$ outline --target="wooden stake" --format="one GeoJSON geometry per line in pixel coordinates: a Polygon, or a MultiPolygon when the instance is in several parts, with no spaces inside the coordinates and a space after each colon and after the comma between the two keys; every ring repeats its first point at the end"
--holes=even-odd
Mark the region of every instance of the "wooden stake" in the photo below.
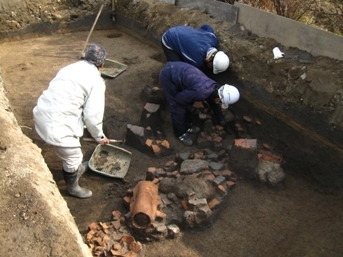
{"type": "Polygon", "coordinates": [[[85,44],[81,53],[81,57],[83,58],[84,56],[84,52],[86,48],[91,35],[97,22],[100,15],[104,6],[103,4],[102,4],[97,15],[92,27],[90,31],[86,40],[85,44]]]}

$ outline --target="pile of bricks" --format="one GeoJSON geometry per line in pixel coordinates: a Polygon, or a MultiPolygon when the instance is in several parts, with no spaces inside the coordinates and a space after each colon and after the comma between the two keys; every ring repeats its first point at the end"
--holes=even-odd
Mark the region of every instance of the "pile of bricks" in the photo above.
{"type": "Polygon", "coordinates": [[[88,245],[94,257],[95,256],[126,256],[135,257],[142,249],[142,244],[134,239],[134,237],[130,235],[127,228],[124,224],[125,218],[117,211],[113,211],[112,216],[112,221],[106,222],[93,223],[89,225],[89,229],[84,239],[86,244],[88,245]]]}
{"type": "Polygon", "coordinates": [[[163,120],[161,116],[161,104],[163,101],[163,94],[161,90],[156,87],[152,88],[148,86],[146,86],[142,93],[147,99],[147,102],[144,107],[142,112],[140,121],[138,125],[134,125],[130,124],[127,125],[126,144],[152,157],[157,157],[157,158],[169,155],[174,152],[174,150],[166,139],[162,129],[163,120]]]}

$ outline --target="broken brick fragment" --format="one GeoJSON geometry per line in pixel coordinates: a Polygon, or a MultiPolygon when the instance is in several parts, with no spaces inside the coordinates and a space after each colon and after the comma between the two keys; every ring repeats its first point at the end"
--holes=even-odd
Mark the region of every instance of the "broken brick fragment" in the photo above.
{"type": "Polygon", "coordinates": [[[217,199],[215,198],[211,200],[208,204],[208,205],[211,210],[215,208],[220,205],[220,201],[217,199]]]}
{"type": "Polygon", "coordinates": [[[153,140],[149,139],[146,139],[145,144],[149,147],[151,147],[153,143],[153,140]]]}
{"type": "Polygon", "coordinates": [[[216,188],[220,189],[218,190],[225,194],[227,193],[227,192],[226,188],[222,185],[218,185],[218,187],[216,188]]]}
{"type": "Polygon", "coordinates": [[[216,125],[215,128],[219,131],[225,130],[224,129],[224,127],[220,125],[216,125]]]}
{"type": "Polygon", "coordinates": [[[248,116],[243,116],[243,118],[246,122],[251,123],[253,121],[252,118],[251,118],[248,116]]]}
{"type": "Polygon", "coordinates": [[[181,201],[181,204],[184,210],[186,211],[188,209],[188,205],[186,201],[181,201]]]}
{"type": "Polygon", "coordinates": [[[152,148],[154,153],[158,153],[161,152],[161,148],[157,145],[153,145],[151,146],[152,148]]]}
{"type": "Polygon", "coordinates": [[[99,230],[100,228],[98,224],[94,222],[92,223],[88,226],[90,230],[99,230]]]}
{"type": "Polygon", "coordinates": [[[160,180],[161,179],[156,178],[150,182],[153,182],[151,183],[158,184],[160,180]]]}
{"type": "Polygon", "coordinates": [[[229,179],[232,175],[233,177],[233,172],[231,170],[227,169],[226,169],[222,171],[221,170],[221,175],[225,177],[227,179],[229,179]]]}
{"type": "Polygon", "coordinates": [[[139,253],[142,249],[142,244],[139,242],[134,241],[130,243],[128,249],[129,247],[129,250],[135,253],[139,253]]]}
{"type": "Polygon", "coordinates": [[[131,201],[131,197],[127,196],[126,195],[123,199],[126,204],[129,204],[131,201]]]}
{"type": "Polygon", "coordinates": [[[112,220],[114,220],[115,221],[120,219],[121,215],[122,214],[118,211],[113,211],[112,214],[112,220]]]}
{"type": "Polygon", "coordinates": [[[234,146],[244,148],[248,148],[255,149],[257,147],[257,143],[256,139],[236,139],[234,142],[234,146]]]}
{"type": "Polygon", "coordinates": [[[281,163],[283,159],[282,155],[277,154],[272,152],[268,150],[260,150],[258,156],[259,161],[267,161],[279,164],[281,164],[281,163]]]}
{"type": "Polygon", "coordinates": [[[226,184],[230,190],[231,189],[237,184],[235,182],[231,181],[226,181],[226,184]]]}
{"type": "Polygon", "coordinates": [[[167,140],[163,140],[161,143],[161,145],[168,149],[170,148],[170,144],[167,140]]]}
{"type": "Polygon", "coordinates": [[[101,229],[105,229],[109,228],[107,224],[102,222],[99,222],[99,225],[103,228],[101,229]]]}

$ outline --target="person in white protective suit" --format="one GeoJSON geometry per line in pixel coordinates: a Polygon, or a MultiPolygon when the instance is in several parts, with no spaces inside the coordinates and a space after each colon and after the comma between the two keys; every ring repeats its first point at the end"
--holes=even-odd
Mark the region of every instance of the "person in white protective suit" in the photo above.
{"type": "Polygon", "coordinates": [[[62,161],[62,168],[68,194],[80,198],[88,198],[92,196],[91,190],[80,187],[78,181],[87,168],[82,164],[83,156],[79,139],[83,134],[85,126],[93,138],[100,144],[104,145],[109,143],[109,139],[105,135],[103,131],[103,119],[105,104],[105,95],[106,85],[98,69],[103,68],[106,57],[106,51],[101,45],[95,44],[91,44],[86,50],[84,59],[68,65],[60,70],[55,77],[51,81],[47,89],[41,94],[33,111],[36,132],[45,142],[53,146],[57,155],[62,161]]]}

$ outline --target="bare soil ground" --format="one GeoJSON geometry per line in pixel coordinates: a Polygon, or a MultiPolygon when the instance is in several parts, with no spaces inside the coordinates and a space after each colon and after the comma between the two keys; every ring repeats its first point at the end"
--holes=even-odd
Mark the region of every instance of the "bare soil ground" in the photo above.
{"type": "MultiPolygon", "coordinates": [[[[178,239],[146,244],[141,256],[155,257],[160,256],[256,256],[272,257],[279,256],[341,256],[343,249],[343,220],[342,216],[343,206],[341,193],[324,194],[303,180],[287,175],[285,189],[279,191],[257,186],[247,181],[240,181],[232,191],[227,201],[218,215],[212,227],[201,231],[187,231],[178,239]]],[[[65,195],[65,185],[62,175],[60,162],[54,154],[51,147],[47,145],[38,137],[33,128],[32,109],[35,105],[38,97],[61,67],[78,60],[80,52],[88,35],[88,31],[74,33],[50,35],[22,41],[1,44],[0,60],[4,79],[13,111],[23,132],[42,149],[42,154],[78,226],[80,233],[84,234],[90,222],[109,221],[113,210],[126,211],[123,206],[121,197],[125,190],[144,178],[149,166],[161,167],[167,161],[174,159],[173,155],[158,159],[152,158],[125,145],[121,146],[133,153],[131,165],[124,181],[119,179],[112,179],[89,171],[80,180],[81,185],[90,188],[94,195],[89,199],[82,200],[65,195]]],[[[127,124],[138,124],[145,102],[140,95],[146,85],[158,85],[158,73],[165,63],[160,46],[152,43],[120,27],[115,27],[111,30],[95,31],[89,41],[102,44],[108,50],[108,58],[128,65],[127,70],[114,79],[107,79],[106,106],[104,124],[110,138],[121,139],[125,137],[127,124]]],[[[164,110],[165,122],[163,126],[168,139],[178,152],[196,147],[186,148],[174,138],[171,130],[168,110],[164,110]]],[[[83,142],[84,157],[87,161],[97,145],[90,142],[83,142]]],[[[18,248],[17,242],[7,241],[7,248],[18,248]]],[[[1,222],[10,222],[10,216],[3,216],[1,222]]],[[[63,256],[63,253],[56,252],[54,256],[63,256]]],[[[29,194],[30,187],[22,190],[29,194]]],[[[68,234],[59,235],[67,238],[68,234]]]]}

